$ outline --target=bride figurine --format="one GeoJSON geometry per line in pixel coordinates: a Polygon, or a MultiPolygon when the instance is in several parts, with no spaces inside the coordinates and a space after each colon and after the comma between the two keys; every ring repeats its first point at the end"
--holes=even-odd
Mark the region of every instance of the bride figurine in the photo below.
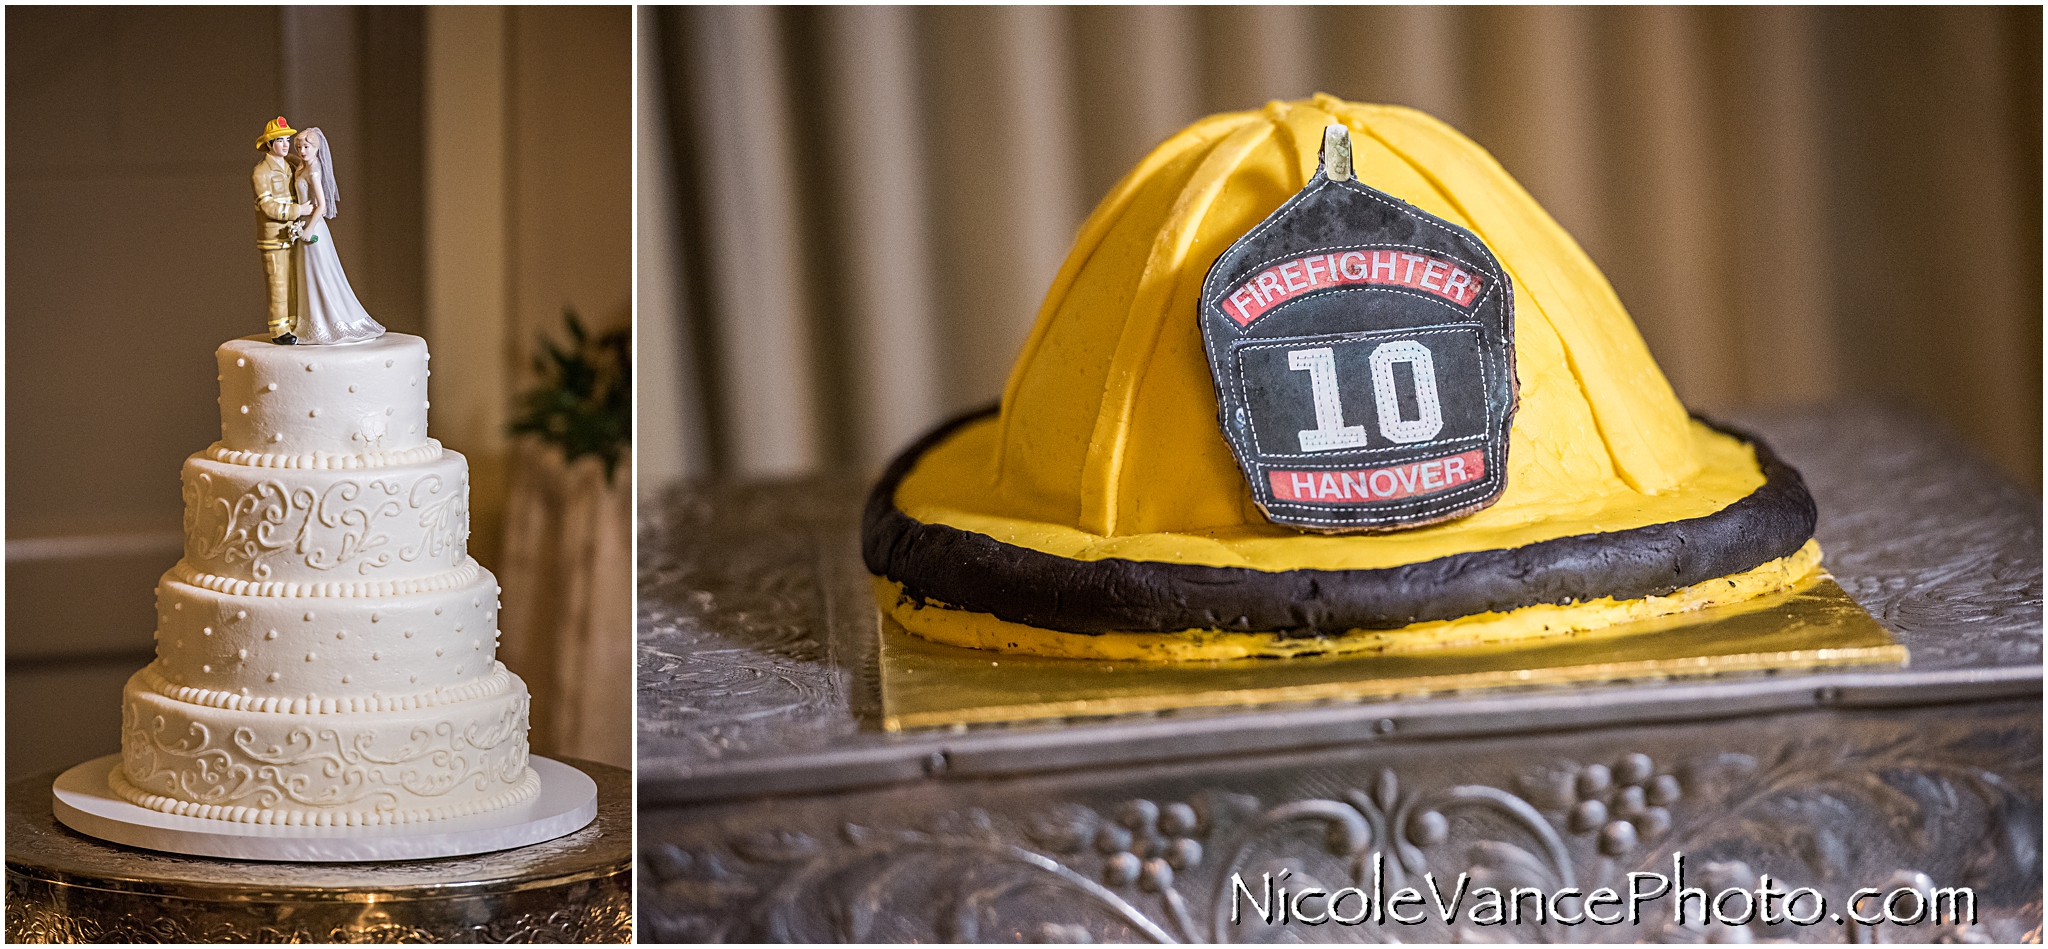
{"type": "Polygon", "coordinates": [[[365,311],[349,284],[326,222],[337,214],[338,192],[324,135],[318,127],[309,127],[295,135],[293,151],[298,165],[293,180],[298,199],[314,208],[293,246],[295,284],[293,298],[294,333],[299,343],[332,344],[361,341],[381,336],[386,330],[365,311]]]}

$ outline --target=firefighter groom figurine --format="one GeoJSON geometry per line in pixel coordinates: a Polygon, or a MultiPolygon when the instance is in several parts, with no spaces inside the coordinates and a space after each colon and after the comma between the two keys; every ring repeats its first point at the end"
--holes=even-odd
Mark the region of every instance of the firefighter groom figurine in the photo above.
{"type": "Polygon", "coordinates": [[[267,124],[256,146],[266,154],[254,170],[253,183],[258,231],[257,247],[263,256],[269,291],[269,332],[274,343],[289,346],[297,341],[291,330],[291,245],[301,226],[299,220],[311,214],[312,204],[293,202],[292,169],[286,158],[295,132],[284,117],[279,116],[267,124]]]}

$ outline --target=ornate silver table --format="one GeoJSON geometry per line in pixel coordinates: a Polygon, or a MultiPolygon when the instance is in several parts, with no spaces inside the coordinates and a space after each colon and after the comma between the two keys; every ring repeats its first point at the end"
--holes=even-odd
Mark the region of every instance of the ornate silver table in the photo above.
{"type": "MultiPolygon", "coordinates": [[[[1536,688],[888,734],[880,725],[874,610],[855,541],[862,484],[838,481],[683,488],[641,508],[639,933],[647,940],[1268,941],[1924,941],[2039,940],[2041,919],[2041,506],[1940,429],[1895,412],[1845,408],[1736,418],[1802,470],[1817,501],[1827,565],[1845,589],[1911,649],[1911,667],[1536,688]],[[1576,919],[1603,885],[1626,893],[1631,873],[1670,876],[1683,853],[1689,887],[1717,900],[1730,888],[1812,889],[1829,903],[1813,924],[1744,919],[1733,897],[1702,923],[1699,898],[1675,921],[1672,897],[1644,902],[1634,921],[1564,923],[1518,901],[1515,920],[1494,923],[1474,903],[1481,888],[1529,887],[1556,900],[1546,908],[1576,919]],[[1422,901],[1356,924],[1277,919],[1264,880],[1289,893],[1359,887],[1333,910],[1348,918],[1412,885],[1422,901]],[[1886,898],[1903,920],[1929,891],[1968,887],[1976,919],[1863,924],[1846,917],[1857,889],[1880,893],[1854,906],[1863,919],[1879,918],[1886,898]],[[1448,901],[1462,872],[1469,890],[1447,924],[1426,889],[1433,878],[1448,901]]],[[[1333,908],[1314,895],[1292,908],[1316,919],[1333,908]]],[[[1816,915],[1812,896],[1790,913],[1816,915]]]]}
{"type": "Polygon", "coordinates": [[[6,936],[8,942],[294,942],[395,943],[444,942],[630,942],[632,808],[630,771],[600,764],[564,759],[591,776],[598,784],[599,812],[593,823],[572,834],[528,847],[474,856],[395,863],[345,864],[283,864],[188,857],[129,848],[82,835],[56,822],[51,811],[51,785],[58,771],[10,782],[7,787],[6,936]]]}

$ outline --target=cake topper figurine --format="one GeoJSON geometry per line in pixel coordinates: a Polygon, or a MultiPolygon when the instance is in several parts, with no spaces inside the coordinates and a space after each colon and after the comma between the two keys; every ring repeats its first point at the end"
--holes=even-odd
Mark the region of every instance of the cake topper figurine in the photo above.
{"type": "Polygon", "coordinates": [[[326,222],[338,213],[339,195],[327,142],[319,127],[294,130],[281,115],[268,124],[257,145],[267,153],[254,174],[259,233],[258,245],[264,256],[270,294],[269,331],[273,342],[281,345],[346,343],[376,338],[386,331],[365,310],[350,287],[326,222]]]}
{"type": "Polygon", "coordinates": [[[312,205],[293,200],[292,169],[285,159],[292,149],[292,137],[297,133],[282,115],[267,124],[256,145],[265,155],[254,169],[253,182],[258,230],[257,247],[262,255],[268,284],[268,330],[273,342],[288,346],[296,342],[291,326],[292,244],[301,228],[299,221],[312,213],[312,205]]]}
{"type": "Polygon", "coordinates": [[[299,341],[321,344],[345,343],[376,338],[386,331],[362,307],[348,281],[326,221],[336,216],[340,199],[327,142],[320,128],[310,127],[294,135],[293,153],[298,166],[293,180],[296,197],[313,208],[303,225],[292,253],[294,267],[293,330],[299,341]]]}

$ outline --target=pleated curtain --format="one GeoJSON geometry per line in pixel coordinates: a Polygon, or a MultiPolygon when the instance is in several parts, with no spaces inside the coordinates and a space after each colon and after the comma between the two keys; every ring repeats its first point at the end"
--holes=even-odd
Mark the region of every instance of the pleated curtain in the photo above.
{"type": "Polygon", "coordinates": [[[869,475],[933,423],[993,401],[1079,224],[1096,201],[1154,145],[1199,116],[1324,92],[1355,100],[1412,105],[1446,120],[1492,152],[1603,267],[1680,395],[1699,414],[1865,399],[1939,416],[2025,485],[2039,486],[2041,443],[2041,13],[2039,8],[688,7],[639,9],[640,482],[651,489],[687,477],[780,478],[834,471],[869,475]]]}

